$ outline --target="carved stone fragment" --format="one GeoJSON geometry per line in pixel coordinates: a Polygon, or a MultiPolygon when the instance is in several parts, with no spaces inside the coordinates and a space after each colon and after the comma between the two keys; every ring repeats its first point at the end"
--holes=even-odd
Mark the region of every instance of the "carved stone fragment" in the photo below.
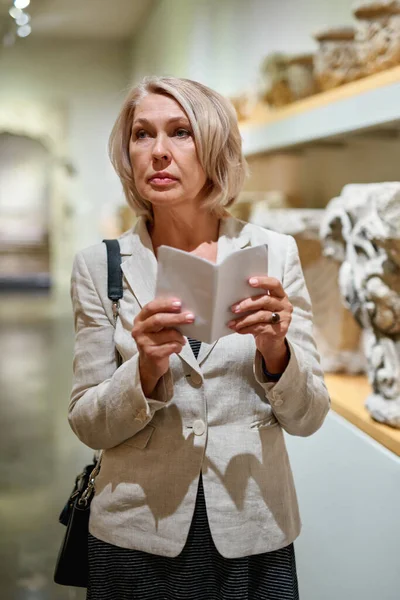
{"type": "Polygon", "coordinates": [[[263,226],[281,233],[289,234],[295,237],[306,282],[312,302],[314,317],[314,335],[321,358],[321,364],[325,372],[345,372],[354,374],[366,371],[366,363],[365,356],[361,347],[361,329],[355,322],[350,312],[342,306],[340,292],[338,286],[338,274],[339,266],[323,256],[319,233],[324,210],[320,209],[271,208],[265,200],[253,203],[248,220],[258,225],[263,226]]]}
{"type": "Polygon", "coordinates": [[[378,184],[349,185],[344,188],[340,197],[334,199],[328,204],[321,228],[321,235],[325,256],[340,262],[339,284],[343,299],[364,331],[365,335],[365,350],[368,363],[368,375],[373,391],[367,400],[366,405],[372,417],[378,421],[400,428],[400,182],[391,182],[378,184]]]}

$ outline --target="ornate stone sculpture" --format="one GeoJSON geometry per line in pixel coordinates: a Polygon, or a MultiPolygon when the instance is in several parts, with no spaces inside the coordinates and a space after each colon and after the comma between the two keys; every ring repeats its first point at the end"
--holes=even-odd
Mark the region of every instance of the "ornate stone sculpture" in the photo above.
{"type": "MultiPolygon", "coordinates": [[[[314,335],[321,358],[322,368],[327,372],[344,372],[354,374],[366,371],[366,361],[360,342],[361,332],[348,310],[341,305],[341,298],[337,283],[339,266],[323,256],[319,234],[321,222],[324,213],[324,209],[305,209],[279,208],[266,198],[260,201],[252,203],[252,209],[248,217],[249,222],[294,236],[297,243],[306,282],[312,301],[314,316],[314,335]]],[[[258,199],[255,194],[253,200],[258,199]]]]}
{"type": "Polygon", "coordinates": [[[366,405],[373,418],[381,422],[400,428],[400,182],[390,182],[381,184],[349,185],[344,188],[340,197],[332,200],[328,205],[321,227],[321,235],[325,255],[341,263],[339,274],[339,285],[345,303],[365,332],[365,348],[368,364],[368,376],[374,392],[367,399],[366,405]]]}

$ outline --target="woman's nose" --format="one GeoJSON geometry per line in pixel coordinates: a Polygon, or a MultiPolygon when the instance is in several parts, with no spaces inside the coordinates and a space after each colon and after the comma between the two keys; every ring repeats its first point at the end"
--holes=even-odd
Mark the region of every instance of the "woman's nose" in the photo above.
{"type": "Polygon", "coordinates": [[[154,159],[159,160],[163,160],[161,159],[168,160],[170,157],[170,153],[168,145],[168,141],[162,136],[157,136],[155,139],[152,151],[152,155],[154,159]]]}

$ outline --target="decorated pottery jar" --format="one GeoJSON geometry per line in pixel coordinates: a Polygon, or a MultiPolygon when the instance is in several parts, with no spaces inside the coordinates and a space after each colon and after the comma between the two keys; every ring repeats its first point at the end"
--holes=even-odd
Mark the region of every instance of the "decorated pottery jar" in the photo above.
{"type": "Polygon", "coordinates": [[[288,77],[288,57],[283,54],[275,53],[266,56],[261,65],[261,86],[260,95],[262,100],[273,107],[280,107],[290,103],[294,100],[289,84],[288,77]]]}
{"type": "Polygon", "coordinates": [[[360,60],[364,66],[365,74],[372,74],[395,66],[400,64],[400,1],[396,0],[382,0],[375,2],[363,2],[356,7],[354,14],[358,21],[356,31],[356,39],[360,60]]]}
{"type": "Polygon", "coordinates": [[[327,90],[358,79],[364,75],[364,74],[359,58],[357,48],[355,41],[355,29],[346,27],[341,28],[328,29],[315,34],[315,38],[320,45],[314,60],[315,76],[319,85],[322,90],[327,90]]]}
{"type": "Polygon", "coordinates": [[[294,100],[302,99],[312,95],[318,91],[317,83],[314,74],[314,54],[303,54],[290,57],[288,60],[287,73],[287,78],[290,90],[293,96],[294,100]]]}

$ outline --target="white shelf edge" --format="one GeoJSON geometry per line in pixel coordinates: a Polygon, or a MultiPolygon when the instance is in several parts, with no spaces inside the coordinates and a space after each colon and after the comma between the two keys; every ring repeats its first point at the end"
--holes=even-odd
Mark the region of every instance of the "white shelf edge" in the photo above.
{"type": "Polygon", "coordinates": [[[242,128],[243,151],[246,156],[261,153],[287,149],[303,144],[336,137],[345,134],[358,132],[380,126],[392,124],[400,121],[400,81],[366,91],[354,96],[346,98],[275,121],[265,124],[247,126],[242,128]]]}

